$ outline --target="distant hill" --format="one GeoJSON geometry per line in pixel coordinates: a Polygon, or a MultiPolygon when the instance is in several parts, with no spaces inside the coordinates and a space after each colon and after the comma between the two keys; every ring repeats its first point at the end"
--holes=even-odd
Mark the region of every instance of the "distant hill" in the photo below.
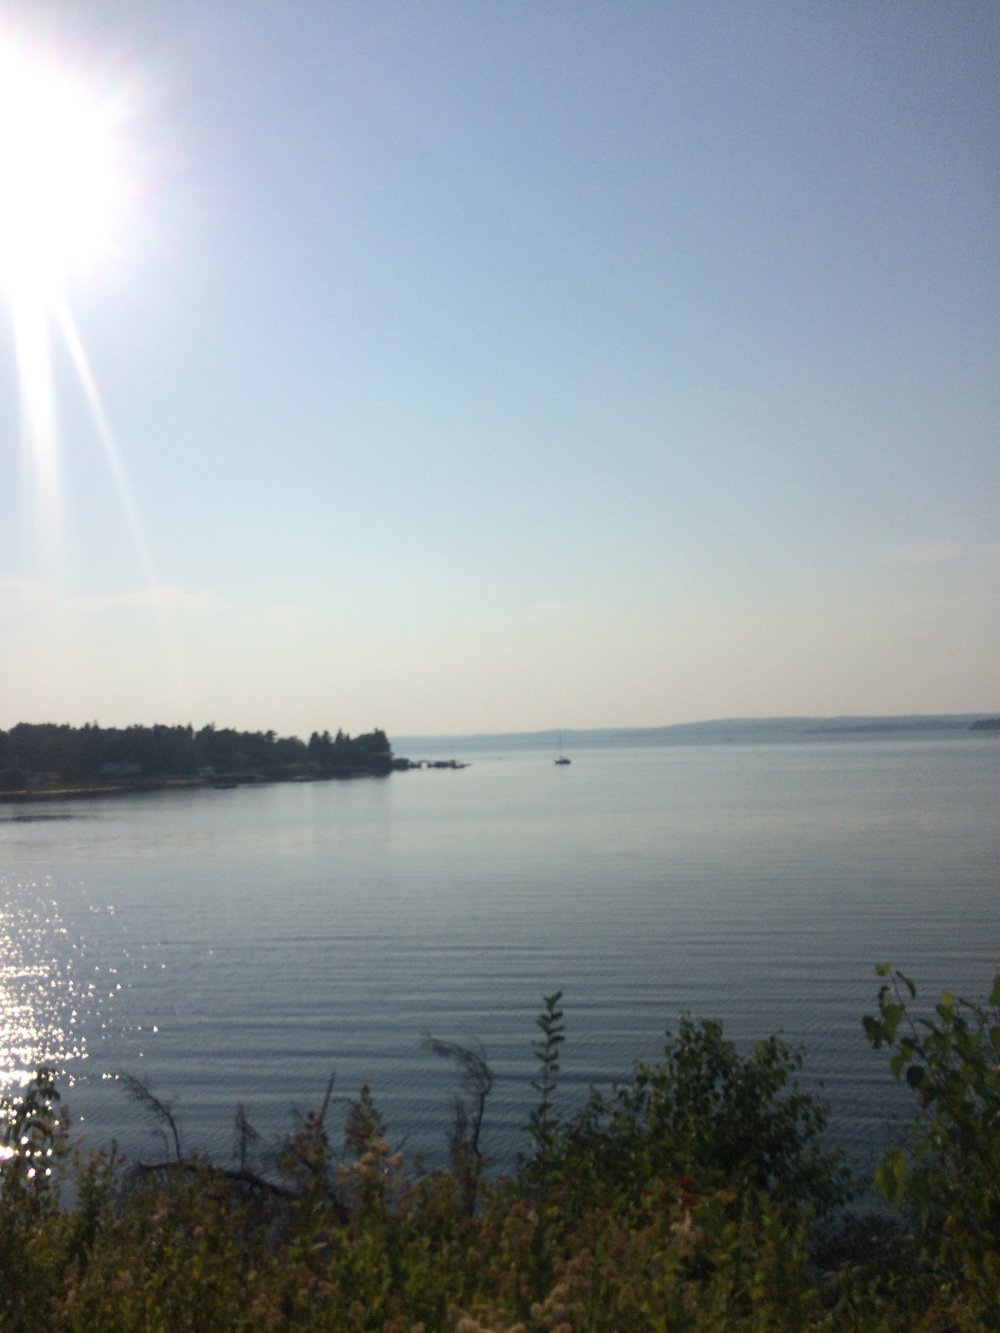
{"type": "Polygon", "coordinates": [[[734,743],[775,743],[844,738],[912,737],[1000,729],[1000,719],[989,713],[949,715],[854,716],[828,717],[730,718],[646,728],[609,728],[453,735],[415,735],[395,737],[394,745],[401,754],[418,749],[469,751],[555,749],[560,735],[566,748],[646,747],[651,746],[734,743]]]}

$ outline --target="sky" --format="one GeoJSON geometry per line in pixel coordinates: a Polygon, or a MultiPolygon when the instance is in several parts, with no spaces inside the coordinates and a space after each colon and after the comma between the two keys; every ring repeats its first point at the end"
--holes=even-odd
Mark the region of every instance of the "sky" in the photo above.
{"type": "MultiPolygon", "coordinates": [[[[43,69],[102,108],[116,186],[101,245],[59,267],[23,237],[0,237],[0,728],[24,721],[206,724],[302,735],[325,727],[403,735],[658,725],[722,717],[1000,711],[1000,7],[990,0],[957,3],[592,0],[100,0],[0,0],[0,46],[17,68],[43,69]]],[[[0,112],[16,144],[31,118],[16,102],[0,112]]],[[[19,187],[0,155],[0,206],[19,187]]],[[[82,206],[55,208],[77,240],[82,206]]]]}

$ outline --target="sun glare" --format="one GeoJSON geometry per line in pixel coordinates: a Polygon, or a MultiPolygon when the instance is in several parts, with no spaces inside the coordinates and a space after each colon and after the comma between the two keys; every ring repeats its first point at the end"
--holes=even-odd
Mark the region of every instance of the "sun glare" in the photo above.
{"type": "Polygon", "coordinates": [[[68,287],[72,279],[89,271],[118,243],[126,215],[128,171],[124,155],[126,111],[131,109],[120,84],[102,76],[83,50],[75,52],[44,42],[27,47],[0,33],[0,294],[9,307],[19,393],[21,449],[25,467],[26,496],[33,504],[29,521],[38,557],[47,573],[64,567],[61,456],[64,441],[58,408],[54,344],[61,341],[120,497],[145,571],[149,568],[148,554],[120,454],[71,311],[68,287]]]}
{"type": "Polygon", "coordinates": [[[56,292],[71,275],[87,268],[110,242],[124,191],[115,153],[115,115],[112,101],[101,102],[70,74],[53,65],[28,59],[0,41],[0,281],[11,296],[43,298],[56,292]]]}

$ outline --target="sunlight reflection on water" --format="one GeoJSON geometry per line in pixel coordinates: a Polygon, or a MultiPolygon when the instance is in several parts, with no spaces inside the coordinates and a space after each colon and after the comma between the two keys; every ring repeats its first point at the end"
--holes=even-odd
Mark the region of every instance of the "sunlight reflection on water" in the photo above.
{"type": "Polygon", "coordinates": [[[51,882],[0,880],[0,1083],[5,1089],[23,1083],[41,1063],[61,1065],[86,1057],[86,1040],[79,1022],[82,1009],[89,1007],[94,991],[93,983],[76,977],[72,956],[76,944],[70,941],[51,893],[51,882]]]}
{"type": "MultiPolygon", "coordinates": [[[[80,888],[60,877],[58,885],[52,876],[16,879],[0,875],[0,1093],[15,1091],[26,1083],[41,1065],[54,1066],[63,1072],[63,1087],[72,1087],[81,1073],[81,1064],[88,1059],[90,1042],[106,1029],[109,1010],[125,989],[129,961],[127,952],[108,956],[104,947],[95,948],[79,919],[68,925],[56,894],[84,920],[97,914],[113,918],[113,909],[94,908],[80,888]]],[[[69,816],[46,816],[45,823],[69,816]]],[[[16,823],[36,822],[17,816],[16,823]]]]}

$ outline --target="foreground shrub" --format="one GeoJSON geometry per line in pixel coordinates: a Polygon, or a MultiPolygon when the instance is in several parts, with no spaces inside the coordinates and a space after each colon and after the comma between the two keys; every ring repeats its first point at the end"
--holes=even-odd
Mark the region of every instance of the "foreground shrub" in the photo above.
{"type": "Polygon", "coordinates": [[[797,1081],[803,1056],[772,1037],[741,1055],[716,1024],[682,1017],[659,1062],[638,1064],[631,1075],[566,1118],[558,1105],[559,1053],[564,1037],[559,993],[546,997],[536,1042],[538,1103],[526,1127],[531,1150],[512,1177],[488,1180],[480,1147],[483,1110],[492,1079],[482,1054],[437,1042],[430,1048],[457,1065],[461,1087],[448,1170],[426,1171],[393,1147],[372,1095],[364,1088],[334,1129],[332,1089],[275,1152],[262,1151],[240,1115],[236,1163],[227,1169],[185,1154],[169,1108],[138,1085],[131,1089],[165,1123],[165,1158],[145,1165],[126,1162],[113,1151],[68,1154],[51,1070],[43,1070],[22,1097],[6,1101],[0,1135],[0,1330],[93,1331],[314,1329],[462,1333],[628,1333],[632,1330],[922,1330],[933,1333],[998,1327],[999,978],[986,1006],[944,997],[932,1018],[911,1014],[915,991],[905,977],[883,967],[877,1015],[864,1020],[872,1044],[892,1049],[891,1069],[914,1089],[919,1104],[910,1142],[888,1155],[875,1180],[901,1219],[847,1214],[837,1243],[817,1243],[817,1221],[835,1218],[849,1191],[843,1155],[824,1144],[825,1110],[797,1081]],[[73,1184],[73,1206],[60,1204],[59,1177],[65,1171],[73,1184]]]}
{"type": "Polygon", "coordinates": [[[987,1003],[978,1004],[944,993],[931,1016],[913,1016],[916,987],[903,973],[881,964],[877,971],[885,980],[878,993],[878,1016],[865,1016],[865,1030],[874,1048],[891,1047],[891,1072],[914,1090],[919,1106],[905,1145],[892,1149],[877,1170],[874,1183],[886,1198],[911,1224],[911,1289],[929,1295],[935,1308],[948,1309],[958,1328],[1000,1327],[1000,973],[995,979],[987,1003]]]}
{"type": "Polygon", "coordinates": [[[728,1188],[741,1204],[765,1198],[792,1217],[817,1216],[842,1203],[849,1193],[844,1154],[825,1145],[826,1109],[810,1092],[801,1090],[796,1079],[804,1058],[775,1036],[756,1044],[747,1056],[741,1056],[716,1021],[697,1022],[683,1014],[676,1034],[668,1034],[662,1061],[637,1063],[630,1079],[615,1084],[609,1094],[594,1089],[584,1109],[567,1123],[548,1147],[551,1170],[557,1174],[556,1187],[579,1209],[599,1200],[603,1205],[646,1217],[665,1192],[689,1207],[701,1195],[728,1188]]]}

